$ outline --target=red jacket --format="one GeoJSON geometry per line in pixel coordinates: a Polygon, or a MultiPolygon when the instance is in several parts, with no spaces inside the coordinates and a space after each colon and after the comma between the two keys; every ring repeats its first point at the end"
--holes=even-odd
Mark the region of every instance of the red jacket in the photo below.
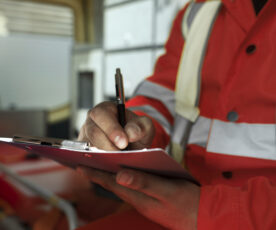
{"type": "MultiPolygon", "coordinates": [[[[221,122],[230,123],[229,119],[236,124],[255,127],[256,133],[248,134],[262,137],[268,133],[259,133],[257,127],[275,127],[274,131],[269,137],[269,141],[274,140],[275,153],[263,154],[251,152],[244,154],[234,153],[212,152],[199,145],[189,144],[186,149],[185,160],[186,166],[194,177],[202,184],[198,220],[198,230],[229,229],[259,229],[263,230],[276,229],[276,112],[276,1],[269,0],[257,17],[256,15],[251,0],[234,1],[230,0],[224,0],[209,39],[201,74],[201,91],[199,104],[200,116],[221,122]],[[234,118],[229,118],[234,111],[234,118]]],[[[153,75],[146,80],[172,92],[174,91],[178,66],[185,41],[182,34],[182,21],[186,8],[180,11],[175,20],[168,40],[166,44],[166,54],[160,57],[157,61],[153,75]]],[[[162,115],[171,126],[174,121],[174,115],[163,100],[140,94],[128,101],[127,106],[142,115],[146,115],[145,105],[149,105],[162,115]]],[[[153,118],[157,134],[152,145],[165,148],[169,142],[169,134],[152,114],[147,114],[153,118]]],[[[229,143],[231,149],[239,148],[239,146],[233,146],[231,136],[226,136],[222,142],[229,143]]],[[[209,137],[209,143],[212,135],[210,130],[209,137]]],[[[249,143],[253,148],[255,143],[249,143]]]]}

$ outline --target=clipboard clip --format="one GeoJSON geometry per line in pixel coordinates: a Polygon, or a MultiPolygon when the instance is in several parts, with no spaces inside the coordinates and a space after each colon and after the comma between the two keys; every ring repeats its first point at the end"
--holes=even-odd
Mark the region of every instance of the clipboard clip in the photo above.
{"type": "Polygon", "coordinates": [[[17,143],[26,144],[38,145],[49,146],[60,148],[68,148],[78,150],[89,150],[90,146],[91,145],[87,142],[84,142],[68,140],[61,139],[55,138],[51,138],[45,137],[47,138],[41,137],[23,136],[19,135],[15,135],[14,137],[13,135],[13,142],[17,143]]]}

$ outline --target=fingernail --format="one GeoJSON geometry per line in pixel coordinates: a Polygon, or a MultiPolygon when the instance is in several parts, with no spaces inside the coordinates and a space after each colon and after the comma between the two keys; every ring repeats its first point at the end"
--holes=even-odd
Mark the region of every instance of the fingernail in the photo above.
{"type": "Polygon", "coordinates": [[[139,134],[141,132],[141,128],[137,125],[132,124],[128,125],[128,126],[126,130],[127,133],[129,138],[131,139],[135,139],[139,134]]]}
{"type": "Polygon", "coordinates": [[[131,184],[133,180],[133,176],[131,174],[124,172],[119,172],[117,176],[117,182],[122,185],[129,185],[131,184]]]}
{"type": "Polygon", "coordinates": [[[121,136],[116,136],[114,140],[116,145],[117,145],[117,147],[121,148],[119,149],[124,149],[127,145],[126,140],[125,139],[120,137],[121,136]]]}

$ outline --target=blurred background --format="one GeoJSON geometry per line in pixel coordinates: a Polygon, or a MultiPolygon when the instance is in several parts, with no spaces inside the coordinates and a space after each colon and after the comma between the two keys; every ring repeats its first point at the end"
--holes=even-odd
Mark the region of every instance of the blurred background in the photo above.
{"type": "Polygon", "coordinates": [[[8,137],[18,134],[55,137],[72,139],[76,138],[89,108],[104,100],[113,100],[115,93],[114,80],[115,68],[120,67],[124,78],[126,98],[131,96],[137,84],[152,73],[155,61],[164,51],[163,46],[168,36],[172,22],[178,10],[184,6],[187,0],[0,0],[0,137],[8,137]]]}

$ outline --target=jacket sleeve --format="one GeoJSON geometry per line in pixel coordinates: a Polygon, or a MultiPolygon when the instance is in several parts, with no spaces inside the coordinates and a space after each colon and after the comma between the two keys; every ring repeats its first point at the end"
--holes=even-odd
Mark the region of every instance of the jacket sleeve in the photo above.
{"type": "Polygon", "coordinates": [[[165,148],[169,142],[169,136],[173,125],[174,109],[174,96],[175,84],[178,67],[184,44],[184,39],[182,33],[182,18],[187,7],[184,7],[178,14],[175,19],[168,39],[165,45],[166,52],[156,62],[153,75],[147,78],[137,87],[133,97],[126,104],[127,108],[139,115],[143,115],[151,117],[155,126],[156,134],[153,142],[152,147],[158,147],[165,148]]]}
{"type": "Polygon", "coordinates": [[[198,230],[211,230],[215,229],[228,230],[238,229],[243,230],[271,230],[276,228],[276,183],[271,181],[265,177],[256,177],[249,180],[246,185],[240,188],[236,187],[232,187],[225,185],[203,186],[201,189],[201,194],[198,217],[198,230]]]}

